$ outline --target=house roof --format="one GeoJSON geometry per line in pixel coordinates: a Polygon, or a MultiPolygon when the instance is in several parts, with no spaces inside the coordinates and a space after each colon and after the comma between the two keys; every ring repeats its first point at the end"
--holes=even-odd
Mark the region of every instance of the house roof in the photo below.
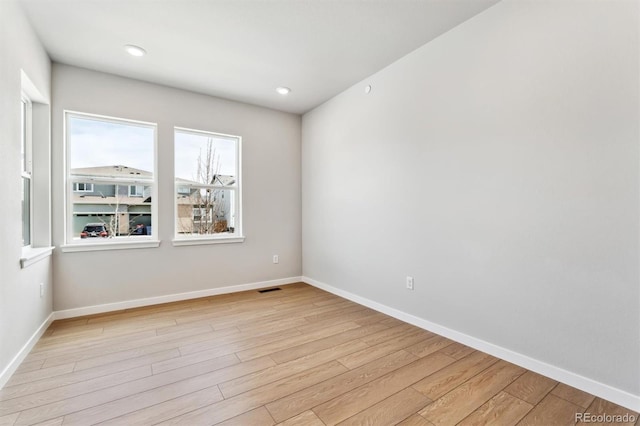
{"type": "MultiPolygon", "coordinates": [[[[229,175],[214,175],[211,184],[218,184],[226,186],[232,185],[236,183],[236,177],[229,175]]],[[[180,178],[176,178],[176,182],[183,183],[186,185],[198,185],[202,182],[180,178]]]]}
{"type": "Polygon", "coordinates": [[[149,178],[154,177],[152,173],[148,171],[122,165],[112,165],[108,166],[103,166],[71,169],[71,174],[74,175],[98,177],[133,178],[149,178]]]}
{"type": "MultiPolygon", "coordinates": [[[[107,166],[102,166],[82,168],[77,168],[71,169],[71,174],[77,176],[98,177],[121,178],[152,178],[153,174],[148,171],[127,166],[121,165],[111,165],[107,166]]],[[[220,175],[218,174],[213,177],[211,184],[232,185],[236,182],[236,177],[229,175],[220,175]]],[[[202,182],[180,178],[176,178],[177,182],[182,182],[186,184],[199,184],[202,182]]]]}

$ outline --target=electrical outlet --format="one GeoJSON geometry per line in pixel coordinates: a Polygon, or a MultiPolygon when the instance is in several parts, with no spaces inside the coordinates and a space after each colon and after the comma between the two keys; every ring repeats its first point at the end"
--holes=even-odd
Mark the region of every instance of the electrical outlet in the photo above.
{"type": "Polygon", "coordinates": [[[41,298],[44,297],[44,283],[40,283],[40,296],[41,298]]]}
{"type": "Polygon", "coordinates": [[[406,279],[406,288],[410,290],[414,290],[414,278],[410,276],[407,276],[406,279]]]}
{"type": "Polygon", "coordinates": [[[273,262],[274,264],[278,264],[279,262],[279,255],[273,255],[273,262]]]}

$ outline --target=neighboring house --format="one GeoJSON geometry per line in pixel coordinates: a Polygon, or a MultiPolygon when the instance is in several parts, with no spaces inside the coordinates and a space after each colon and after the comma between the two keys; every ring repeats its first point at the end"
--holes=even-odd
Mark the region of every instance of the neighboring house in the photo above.
{"type": "MultiPolygon", "coordinates": [[[[138,223],[151,227],[151,187],[140,183],[135,185],[99,182],[101,178],[136,179],[142,181],[154,178],[150,172],[122,165],[107,166],[71,169],[71,174],[75,177],[87,177],[86,182],[77,182],[73,184],[72,200],[73,210],[73,235],[78,236],[86,224],[99,222],[105,224],[111,235],[117,236],[130,235],[138,223]]],[[[177,178],[177,204],[176,233],[181,234],[206,234],[226,232],[234,229],[233,193],[222,189],[214,189],[198,188],[203,183],[177,178]]],[[[210,184],[223,186],[234,185],[236,177],[226,175],[215,175],[210,184]]]]}
{"type": "Polygon", "coordinates": [[[147,171],[121,165],[71,169],[71,174],[77,177],[86,176],[87,182],[74,182],[72,191],[73,219],[73,235],[78,236],[86,224],[100,222],[105,224],[111,235],[129,235],[138,223],[148,227],[151,227],[151,187],[140,184],[136,185],[98,182],[102,178],[111,178],[151,180],[153,176],[147,171]]]}
{"type": "MultiPolygon", "coordinates": [[[[198,182],[177,178],[176,182],[177,200],[177,221],[176,226],[178,234],[206,234],[226,232],[233,232],[235,215],[233,209],[235,202],[233,198],[234,193],[220,189],[208,189],[196,187],[203,184],[198,182]]],[[[227,175],[214,175],[211,185],[230,186],[236,183],[236,177],[227,175]]]]}

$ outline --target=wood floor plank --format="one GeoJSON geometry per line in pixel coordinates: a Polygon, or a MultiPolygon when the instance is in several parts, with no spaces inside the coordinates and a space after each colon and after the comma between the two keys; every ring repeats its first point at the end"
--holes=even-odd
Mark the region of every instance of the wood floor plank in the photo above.
{"type": "Polygon", "coordinates": [[[224,400],[161,423],[159,424],[186,425],[193,425],[214,424],[234,417],[264,405],[273,400],[306,388],[315,384],[323,382],[348,370],[336,361],[331,362],[311,369],[304,372],[224,400]]]}
{"type": "Polygon", "coordinates": [[[338,424],[342,426],[377,425],[393,425],[403,420],[412,414],[423,408],[431,401],[427,397],[411,388],[405,388],[397,393],[360,412],[344,421],[338,424]]]}
{"type": "Polygon", "coordinates": [[[102,326],[98,326],[88,327],[79,326],[74,328],[62,329],[53,330],[53,332],[47,336],[43,344],[48,343],[52,343],[68,341],[72,341],[73,339],[82,338],[89,336],[99,336],[103,335],[104,330],[102,326]]]}
{"type": "MultiPolygon", "coordinates": [[[[198,352],[188,355],[186,355],[159,360],[151,364],[153,372],[153,374],[157,374],[176,369],[204,362],[216,362],[214,360],[218,358],[234,356],[236,355],[228,353],[222,354],[220,353],[224,351],[216,350],[198,352]]],[[[174,350],[180,354],[179,348],[174,350]]]]}
{"type": "Polygon", "coordinates": [[[351,322],[345,322],[310,333],[302,334],[288,338],[270,342],[265,344],[240,351],[236,353],[240,359],[244,361],[263,356],[272,354],[286,348],[290,348],[344,332],[350,330],[362,328],[358,324],[351,322]]]}
{"type": "Polygon", "coordinates": [[[91,422],[98,423],[131,413],[138,408],[142,409],[166,402],[178,397],[190,394],[197,391],[206,390],[212,395],[215,402],[224,399],[217,386],[211,386],[211,378],[206,376],[197,376],[181,381],[158,387],[103,404],[75,412],[64,417],[64,424],[70,426],[76,425],[81,426],[85,425],[87,419],[91,419],[91,422]]]}
{"type": "Polygon", "coordinates": [[[33,426],[60,426],[62,425],[64,421],[64,417],[57,417],[59,418],[52,419],[34,424],[33,426]]]}
{"type": "Polygon", "coordinates": [[[226,330],[217,332],[212,331],[203,333],[197,331],[184,335],[159,336],[155,335],[144,339],[137,339],[130,336],[118,343],[108,342],[103,345],[96,345],[76,351],[70,351],[53,356],[40,353],[35,355],[47,358],[43,366],[53,366],[73,362],[79,362],[97,357],[105,357],[117,353],[125,352],[133,357],[192,344],[205,341],[211,341],[221,337],[222,334],[238,333],[238,330],[226,330]]]}
{"type": "Polygon", "coordinates": [[[558,382],[533,372],[527,371],[507,387],[504,391],[530,404],[535,405],[539,402],[556,386],[558,382]]]}
{"type": "Polygon", "coordinates": [[[392,317],[390,317],[388,318],[383,320],[380,322],[390,327],[393,327],[399,325],[404,324],[404,322],[392,317]]]}
{"type": "Polygon", "coordinates": [[[275,422],[263,405],[262,407],[252,410],[230,419],[216,424],[218,426],[270,426],[275,424],[275,422]]]}
{"type": "Polygon", "coordinates": [[[555,426],[574,425],[576,421],[576,413],[582,413],[585,409],[560,398],[552,394],[548,394],[545,398],[524,417],[518,426],[555,426]]]}
{"type": "MultiPolygon", "coordinates": [[[[75,369],[77,371],[97,367],[116,362],[121,362],[125,360],[162,351],[169,349],[176,349],[182,340],[175,341],[171,341],[163,342],[110,353],[103,355],[94,355],[77,361],[75,369]]],[[[215,337],[214,332],[207,334],[208,340],[215,339],[219,341],[231,340],[236,339],[237,334],[235,332],[230,336],[221,336],[215,337]]],[[[45,361],[45,366],[48,364],[45,361]]]]}
{"type": "Polygon", "coordinates": [[[414,414],[406,419],[399,423],[398,424],[397,426],[435,426],[430,422],[428,421],[418,414],[414,414]]]}
{"type": "Polygon", "coordinates": [[[361,326],[323,338],[318,339],[305,343],[280,350],[269,354],[272,359],[278,363],[285,363],[292,360],[347,342],[351,342],[357,339],[365,338],[369,335],[386,328],[386,326],[379,324],[370,324],[372,325],[361,326]]]}
{"type": "Polygon", "coordinates": [[[264,385],[336,359],[345,354],[367,347],[365,343],[358,341],[352,342],[350,341],[288,362],[276,365],[254,373],[226,382],[220,384],[220,389],[226,398],[233,396],[264,385]]]}
{"type": "Polygon", "coordinates": [[[468,346],[464,345],[460,343],[455,342],[450,345],[440,350],[441,353],[459,360],[469,355],[475,351],[474,349],[468,346]]]}
{"type": "Polygon", "coordinates": [[[137,410],[121,416],[115,417],[100,424],[100,426],[146,425],[152,425],[192,411],[212,404],[219,401],[219,393],[210,391],[209,387],[201,390],[178,397],[165,402],[137,410]]]}
{"type": "Polygon", "coordinates": [[[353,390],[342,394],[336,398],[313,408],[314,413],[326,424],[333,425],[345,420],[353,415],[374,405],[427,376],[454,362],[454,359],[441,354],[433,354],[417,360],[353,390]]]}
{"type": "Polygon", "coordinates": [[[100,405],[155,388],[198,376],[209,383],[214,384],[273,365],[273,361],[265,358],[258,359],[243,363],[239,363],[235,357],[231,357],[224,363],[220,362],[203,367],[198,365],[186,367],[132,381],[119,385],[67,399],[62,401],[41,406],[33,409],[22,411],[16,423],[17,425],[28,424],[71,413],[100,405]]]}
{"type": "Polygon", "coordinates": [[[178,347],[183,355],[192,354],[196,352],[207,350],[217,350],[219,355],[233,353],[267,344],[271,342],[303,335],[296,328],[288,328],[288,329],[262,334],[258,337],[251,335],[244,334],[240,335],[235,338],[222,341],[219,339],[208,339],[190,343],[183,344],[178,347]]]}
{"type": "Polygon", "coordinates": [[[503,391],[501,391],[458,424],[458,426],[482,426],[486,425],[501,426],[507,426],[516,425],[533,407],[533,405],[519,399],[503,391]]]}
{"type": "Polygon", "coordinates": [[[408,324],[401,324],[390,328],[384,329],[367,337],[362,339],[366,343],[371,346],[379,344],[406,334],[412,332],[419,331],[418,328],[408,324]]]}
{"type": "Polygon", "coordinates": [[[22,397],[56,388],[65,390],[65,392],[70,391],[66,387],[74,384],[78,384],[77,389],[85,389],[84,386],[92,386],[96,389],[100,389],[109,384],[109,380],[116,380],[121,376],[126,377],[126,373],[118,375],[118,373],[128,371],[134,371],[130,374],[135,375],[138,367],[145,367],[140,371],[146,371],[145,375],[151,375],[152,371],[147,367],[154,362],[165,360],[179,356],[179,351],[174,349],[143,356],[112,364],[107,364],[96,368],[74,372],[63,375],[15,386],[5,388],[0,390],[0,402],[8,399],[22,397]]]}
{"type": "Polygon", "coordinates": [[[8,415],[0,416],[0,426],[13,426],[16,420],[20,413],[16,413],[10,414],[8,415]]]}
{"type": "MultiPolygon", "coordinates": [[[[183,326],[179,325],[175,325],[167,327],[157,328],[156,333],[157,336],[163,336],[170,335],[173,337],[183,335],[202,334],[214,331],[214,330],[211,326],[207,324],[208,325],[199,325],[195,326],[191,325],[183,326]]],[[[230,330],[231,332],[236,331],[240,332],[238,330],[230,330]]]]}
{"type": "Polygon", "coordinates": [[[33,360],[40,360],[44,363],[45,359],[51,358],[57,355],[60,356],[90,350],[98,350],[102,348],[106,348],[126,342],[136,341],[142,343],[146,339],[157,339],[157,329],[155,330],[148,330],[141,332],[135,332],[121,336],[105,336],[103,335],[90,338],[79,338],[71,339],[67,342],[57,342],[54,344],[50,344],[37,347],[28,355],[28,359],[33,360]]]}
{"type": "Polygon", "coordinates": [[[50,389],[10,399],[4,400],[0,403],[0,415],[32,409],[49,404],[65,400],[88,393],[129,382],[135,380],[151,376],[151,370],[149,366],[144,366],[111,375],[104,376],[94,379],[59,387],[54,387],[50,389]]]}
{"type": "Polygon", "coordinates": [[[24,361],[16,370],[15,374],[19,374],[29,372],[40,369],[42,366],[44,362],[44,360],[38,360],[34,361],[24,361]]]}
{"type": "Polygon", "coordinates": [[[44,368],[34,371],[14,374],[7,383],[6,386],[14,386],[39,380],[57,376],[74,371],[75,363],[64,364],[48,368],[44,368]]]}
{"type": "Polygon", "coordinates": [[[414,384],[413,388],[419,391],[432,400],[439,398],[445,394],[492,365],[499,361],[498,359],[481,352],[475,352],[470,355],[462,359],[414,384]]]}
{"type": "Polygon", "coordinates": [[[297,316],[291,317],[284,316],[268,320],[270,321],[261,321],[259,325],[252,321],[240,322],[235,325],[237,327],[242,331],[251,331],[257,334],[264,334],[270,332],[299,327],[309,325],[308,321],[304,318],[296,317],[297,316]]]}
{"type": "Polygon", "coordinates": [[[161,423],[193,426],[214,424],[271,425],[321,426],[329,423],[418,426],[499,424],[539,425],[569,424],[576,412],[615,413],[629,411],[562,384],[530,372],[450,340],[303,283],[295,283],[265,294],[252,290],[93,315],[52,322],[0,393],[0,425],[36,425],[47,426],[76,425],[144,426],[161,423]]]}
{"type": "Polygon", "coordinates": [[[564,384],[560,383],[550,392],[556,396],[579,406],[586,408],[595,400],[595,396],[577,389],[564,384]]]}
{"type": "Polygon", "coordinates": [[[304,316],[306,320],[318,327],[322,327],[329,323],[336,324],[334,323],[345,321],[354,321],[372,313],[373,311],[363,306],[352,303],[347,307],[345,307],[338,309],[332,309],[329,311],[319,313],[315,312],[309,312],[304,316]]]}
{"type": "Polygon", "coordinates": [[[362,326],[377,323],[389,318],[390,317],[386,315],[379,312],[373,312],[373,313],[361,319],[358,319],[353,322],[355,322],[362,326]]]}
{"type": "Polygon", "coordinates": [[[504,361],[499,361],[445,395],[441,397],[418,413],[436,425],[455,425],[516,379],[526,370],[504,361]]]}
{"type": "Polygon", "coordinates": [[[407,351],[419,357],[423,357],[433,353],[450,345],[454,343],[454,342],[442,336],[435,335],[407,348],[407,351]]]}
{"type": "Polygon", "coordinates": [[[416,360],[415,356],[405,351],[399,351],[352,370],[348,371],[327,381],[298,391],[276,401],[267,404],[266,406],[276,421],[280,422],[288,419],[366,383],[404,366],[416,360]]]}
{"type": "Polygon", "coordinates": [[[388,340],[367,348],[343,357],[339,359],[342,364],[351,369],[356,368],[378,358],[408,347],[425,339],[424,334],[421,330],[408,330],[408,331],[388,340]]]}
{"type": "Polygon", "coordinates": [[[313,411],[309,410],[278,424],[277,426],[325,426],[325,424],[317,417],[313,411]]]}

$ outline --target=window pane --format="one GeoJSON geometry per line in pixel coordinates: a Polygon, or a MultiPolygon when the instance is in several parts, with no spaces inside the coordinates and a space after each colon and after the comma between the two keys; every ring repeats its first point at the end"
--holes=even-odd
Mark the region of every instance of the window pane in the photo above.
{"type": "Polygon", "coordinates": [[[26,101],[22,100],[21,105],[21,169],[24,173],[29,171],[27,165],[28,165],[27,152],[28,151],[27,146],[27,105],[26,101]]]}
{"type": "Polygon", "coordinates": [[[178,190],[176,194],[177,206],[176,228],[179,235],[231,235],[235,233],[236,222],[235,201],[236,191],[227,189],[195,188],[191,188],[188,195],[178,190]]]}
{"type": "Polygon", "coordinates": [[[191,183],[222,185],[235,185],[237,175],[236,164],[237,138],[205,133],[199,134],[176,130],[175,135],[175,172],[178,182],[183,181],[191,183]]]}
{"type": "Polygon", "coordinates": [[[152,235],[152,222],[154,178],[155,125],[74,114],[67,115],[68,132],[67,137],[67,144],[69,163],[69,187],[70,237],[76,239],[133,238],[139,235],[152,235]]]}
{"type": "Polygon", "coordinates": [[[94,191],[93,184],[89,183],[85,183],[79,182],[74,184],[74,186],[73,190],[76,192],[92,192],[94,191]]]}
{"type": "Polygon", "coordinates": [[[72,115],[68,117],[69,135],[69,162],[71,175],[145,179],[153,179],[154,152],[154,127],[126,122],[116,122],[72,115]]]}
{"type": "Polygon", "coordinates": [[[27,246],[31,244],[31,179],[23,177],[22,180],[23,185],[22,198],[22,234],[23,246],[27,246]]]}
{"type": "Polygon", "coordinates": [[[72,230],[74,238],[85,238],[100,237],[107,238],[140,235],[151,235],[152,204],[151,195],[151,186],[141,186],[141,196],[129,196],[130,184],[97,183],[92,185],[94,192],[72,192],[72,230]],[[90,232],[98,225],[103,226],[105,233],[90,232]],[[140,225],[144,226],[145,233],[140,229],[140,225]]]}
{"type": "Polygon", "coordinates": [[[129,195],[135,197],[140,197],[144,196],[144,192],[145,187],[141,185],[132,185],[130,186],[129,187],[129,195]]]}

